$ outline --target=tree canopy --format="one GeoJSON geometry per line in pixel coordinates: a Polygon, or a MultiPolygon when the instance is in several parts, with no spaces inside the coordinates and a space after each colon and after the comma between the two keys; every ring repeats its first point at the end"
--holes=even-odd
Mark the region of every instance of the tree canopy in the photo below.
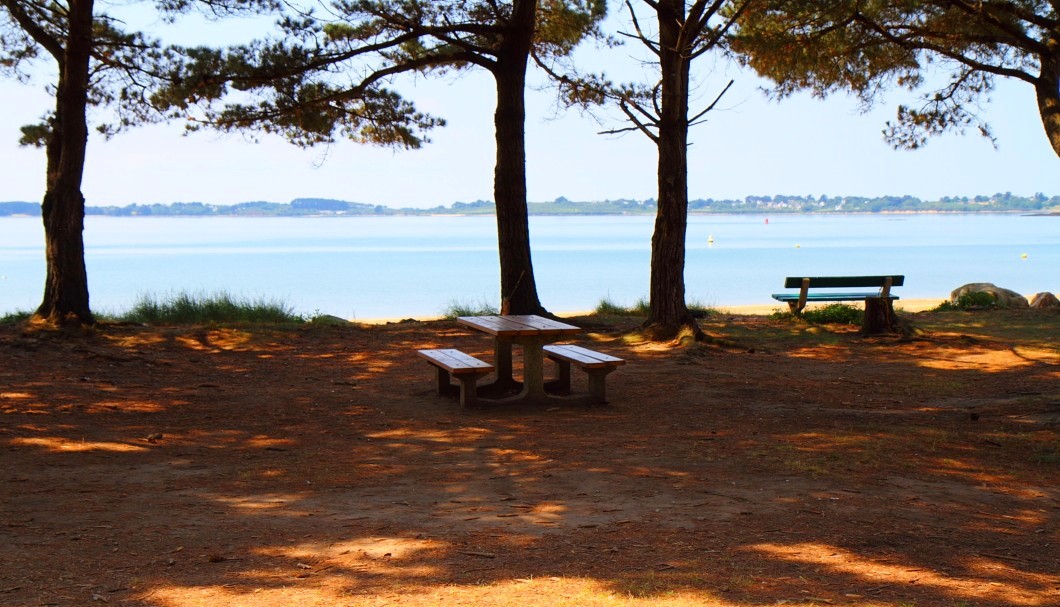
{"type": "Polygon", "coordinates": [[[885,139],[897,148],[917,148],[941,132],[974,130],[993,140],[989,125],[978,112],[999,77],[1025,82],[1035,89],[1041,120],[1053,150],[1060,156],[1060,19],[1056,0],[904,0],[900,2],[857,0],[755,0],[740,23],[734,46],[746,64],[776,83],[775,93],[782,97],[803,89],[821,97],[837,91],[853,91],[867,106],[877,101],[881,92],[893,86],[924,91],[920,105],[899,105],[895,120],[886,124],[885,139]]]}
{"type": "MultiPolygon", "coordinates": [[[[90,305],[83,239],[85,203],[81,190],[88,140],[88,114],[92,108],[108,107],[115,110],[110,119],[97,126],[106,135],[135,124],[160,118],[148,102],[148,92],[157,85],[160,65],[171,58],[158,43],[137,32],[124,32],[121,20],[105,12],[96,12],[93,0],[0,0],[0,72],[24,81],[32,79],[30,65],[40,60],[52,62],[57,76],[48,88],[54,93],[55,107],[43,115],[41,123],[22,127],[21,143],[45,148],[47,163],[42,211],[45,234],[46,278],[43,300],[35,316],[46,323],[94,324],[90,305]]],[[[210,15],[220,16],[275,8],[275,0],[160,0],[154,5],[167,18],[197,8],[210,15]]]]}
{"type": "Polygon", "coordinates": [[[538,299],[531,260],[527,214],[524,137],[526,72],[530,56],[553,57],[569,54],[606,14],[606,0],[423,1],[419,0],[335,0],[321,19],[310,11],[283,16],[280,37],[233,49],[187,49],[191,61],[176,70],[181,83],[156,96],[156,102],[173,112],[199,111],[193,118],[220,129],[247,129],[279,132],[298,145],[332,142],[336,134],[357,140],[417,147],[424,142],[421,132],[441,124],[442,120],[416,112],[415,107],[386,86],[398,75],[442,75],[449,71],[475,67],[489,71],[496,83],[495,137],[497,144],[494,190],[497,209],[502,305],[510,313],[545,313],[538,299]],[[253,102],[230,99],[232,92],[241,93],[253,102]]]}

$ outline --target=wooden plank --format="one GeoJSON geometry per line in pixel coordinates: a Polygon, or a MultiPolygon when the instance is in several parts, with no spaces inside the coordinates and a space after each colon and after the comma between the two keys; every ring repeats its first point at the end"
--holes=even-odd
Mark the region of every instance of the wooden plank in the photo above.
{"type": "Polygon", "coordinates": [[[536,315],[511,315],[502,318],[516,322],[543,333],[560,332],[578,332],[581,330],[579,327],[536,315]]]}
{"type": "Polygon", "coordinates": [[[888,277],[892,279],[891,286],[902,286],[904,282],[904,275],[883,275],[879,276],[837,276],[815,277],[786,277],[784,288],[801,288],[803,279],[809,278],[809,288],[833,288],[856,287],[883,287],[888,277]]]}
{"type": "Polygon", "coordinates": [[[456,349],[434,349],[430,350],[418,350],[417,353],[431,362],[455,374],[488,372],[493,370],[493,365],[480,360],[456,349]]]}
{"type": "MultiPolygon", "coordinates": [[[[808,293],[806,297],[806,301],[857,301],[867,299],[881,299],[878,293],[874,292],[852,293],[825,292],[821,293],[808,293]]],[[[800,293],[782,293],[778,294],[773,294],[772,298],[783,302],[792,301],[796,301],[800,299],[800,293]]],[[[901,298],[899,296],[892,294],[886,297],[886,299],[896,300],[901,298]]]]}
{"type": "Polygon", "coordinates": [[[458,317],[458,323],[495,336],[545,335],[559,335],[579,333],[581,329],[575,326],[534,315],[510,315],[508,316],[486,316],[458,317]]]}
{"type": "Polygon", "coordinates": [[[613,356],[571,344],[551,345],[544,346],[544,350],[551,356],[577,364],[582,367],[595,368],[617,366],[625,364],[624,360],[613,356]]]}
{"type": "Polygon", "coordinates": [[[495,316],[475,316],[473,317],[458,317],[458,322],[475,329],[492,335],[499,336],[531,335],[538,332],[524,324],[511,321],[507,317],[495,316]]]}

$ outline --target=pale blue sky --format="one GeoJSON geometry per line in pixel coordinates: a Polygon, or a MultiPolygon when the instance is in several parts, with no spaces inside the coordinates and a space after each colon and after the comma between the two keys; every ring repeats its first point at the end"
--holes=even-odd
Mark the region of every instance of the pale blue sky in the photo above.
{"type": "MultiPolygon", "coordinates": [[[[1030,86],[1004,81],[983,109],[1000,143],[997,150],[976,134],[943,136],[917,152],[894,151],[883,142],[880,132],[905,94],[895,91],[873,112],[861,115],[854,101],[840,96],[824,102],[803,96],[779,102],[768,101],[758,90],[762,83],[749,73],[707,59],[699,67],[699,101],[710,100],[731,76],[737,82],[714,113],[691,133],[689,196],[693,198],[741,198],[747,195],[911,195],[923,198],[1000,193],[1060,195],[1060,162],[1047,143],[1030,86]]],[[[272,135],[253,142],[239,135],[196,134],[185,137],[177,124],[142,127],[108,141],[92,137],[83,190],[90,205],[193,201],[224,204],[256,200],[286,202],[297,197],[322,197],[398,207],[425,207],[491,198],[494,149],[492,129],[493,85],[489,76],[478,71],[439,80],[398,81],[397,86],[424,110],[445,118],[449,125],[429,135],[433,141],[420,151],[394,151],[342,142],[326,148],[301,150],[272,135]]],[[[528,197],[535,202],[564,196],[572,200],[641,199],[656,197],[655,148],[638,132],[619,137],[597,135],[605,127],[575,112],[559,113],[549,91],[531,91],[528,96],[527,137],[528,197]]],[[[19,126],[36,121],[53,102],[43,91],[44,81],[26,85],[0,80],[4,111],[0,115],[0,200],[41,200],[44,180],[43,151],[18,147],[19,126]]],[[[616,49],[606,54],[594,53],[587,68],[627,77],[643,72],[629,56],[634,49],[616,49]]],[[[183,26],[181,36],[217,40],[217,28],[229,26],[183,26]]]]}

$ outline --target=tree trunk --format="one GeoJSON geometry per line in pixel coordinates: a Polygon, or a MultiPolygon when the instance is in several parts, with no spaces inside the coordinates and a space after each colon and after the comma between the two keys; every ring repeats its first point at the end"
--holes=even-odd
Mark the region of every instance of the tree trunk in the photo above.
{"type": "Polygon", "coordinates": [[[681,48],[679,40],[685,21],[684,0],[666,0],[658,4],[661,83],[661,94],[658,141],[658,207],[652,242],[649,312],[645,327],[655,338],[670,339],[688,330],[695,339],[703,339],[703,333],[687,308],[685,297],[684,273],[687,223],[687,158],[689,73],[691,60],[681,48]]]}
{"type": "Polygon", "coordinates": [[[89,62],[92,45],[93,0],[70,0],[69,5],[69,32],[63,57],[59,58],[59,78],[56,93],[56,109],[47,148],[47,186],[42,205],[42,215],[45,232],[46,280],[43,300],[36,312],[38,319],[51,324],[91,324],[95,322],[89,306],[89,296],[83,239],[85,201],[81,191],[88,136],[86,112],[87,106],[89,62]]]}
{"type": "Polygon", "coordinates": [[[527,66],[535,25],[537,4],[536,0],[517,0],[513,5],[511,22],[498,54],[494,75],[497,89],[497,103],[495,116],[496,160],[494,184],[501,278],[502,313],[514,314],[547,314],[538,297],[531,256],[526,189],[525,150],[525,83],[527,66]]]}
{"type": "Polygon", "coordinates": [[[1041,75],[1036,84],[1036,93],[1040,115],[1046,134],[1055,153],[1060,157],[1060,39],[1053,43],[1055,53],[1051,56],[1047,55],[1041,57],[1042,66],[1041,75]]]}
{"type": "Polygon", "coordinates": [[[901,327],[893,308],[893,300],[880,298],[867,298],[865,302],[865,314],[861,334],[866,335],[872,335],[896,333],[901,332],[901,327]]]}

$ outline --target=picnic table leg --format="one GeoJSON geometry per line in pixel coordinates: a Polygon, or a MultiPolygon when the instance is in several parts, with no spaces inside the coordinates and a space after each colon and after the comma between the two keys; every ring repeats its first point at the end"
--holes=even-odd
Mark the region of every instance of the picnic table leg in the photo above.
{"type": "Polygon", "coordinates": [[[512,347],[512,341],[505,339],[495,338],[495,349],[494,363],[496,371],[497,382],[513,382],[512,347]]]}
{"type": "Polygon", "coordinates": [[[520,388],[521,384],[514,379],[513,375],[512,350],[513,344],[510,339],[495,337],[494,342],[494,364],[496,376],[495,381],[478,387],[478,395],[488,398],[499,398],[520,388]]]}
{"type": "Polygon", "coordinates": [[[546,397],[544,382],[543,345],[548,342],[540,340],[527,340],[523,345],[523,389],[520,396],[533,399],[546,397]]]}

